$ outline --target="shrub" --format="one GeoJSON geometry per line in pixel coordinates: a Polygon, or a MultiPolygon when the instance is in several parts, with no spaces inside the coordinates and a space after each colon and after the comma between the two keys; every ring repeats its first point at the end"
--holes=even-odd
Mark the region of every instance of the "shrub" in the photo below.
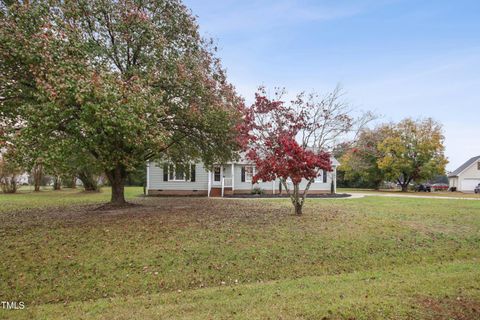
{"type": "Polygon", "coordinates": [[[263,195],[265,193],[264,190],[259,187],[254,187],[256,188],[253,188],[251,193],[254,194],[263,195]]]}

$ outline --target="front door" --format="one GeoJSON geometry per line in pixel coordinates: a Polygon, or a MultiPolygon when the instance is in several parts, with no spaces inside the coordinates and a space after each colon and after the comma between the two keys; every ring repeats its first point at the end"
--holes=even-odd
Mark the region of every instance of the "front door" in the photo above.
{"type": "Polygon", "coordinates": [[[223,170],[222,166],[215,166],[214,165],[212,174],[213,176],[212,181],[212,185],[215,186],[221,186],[221,183],[223,175],[223,170]]]}

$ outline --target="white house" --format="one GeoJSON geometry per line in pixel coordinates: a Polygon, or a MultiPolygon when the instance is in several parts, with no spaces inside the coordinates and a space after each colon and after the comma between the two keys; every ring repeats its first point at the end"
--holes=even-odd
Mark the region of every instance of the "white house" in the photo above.
{"type": "MultiPolygon", "coordinates": [[[[260,189],[267,194],[278,194],[281,190],[280,181],[263,182],[252,184],[252,178],[255,173],[255,166],[245,161],[237,161],[224,164],[220,164],[207,168],[201,163],[191,164],[187,166],[177,166],[172,163],[147,162],[147,195],[199,195],[212,197],[236,194],[249,194],[255,189],[260,189]]],[[[332,163],[333,171],[329,172],[321,171],[319,175],[311,185],[308,193],[327,193],[331,192],[332,183],[336,193],[336,169],[339,163],[335,158],[332,158],[332,163]]],[[[301,183],[301,186],[305,186],[307,182],[306,180],[301,183]]]]}
{"type": "Polygon", "coordinates": [[[23,185],[28,184],[29,180],[29,174],[25,172],[23,173],[17,177],[17,180],[19,185],[23,185]]]}
{"type": "Polygon", "coordinates": [[[457,169],[448,175],[450,188],[455,188],[459,191],[464,192],[473,192],[475,188],[480,182],[480,156],[477,156],[470,159],[462,165],[457,169]]]}

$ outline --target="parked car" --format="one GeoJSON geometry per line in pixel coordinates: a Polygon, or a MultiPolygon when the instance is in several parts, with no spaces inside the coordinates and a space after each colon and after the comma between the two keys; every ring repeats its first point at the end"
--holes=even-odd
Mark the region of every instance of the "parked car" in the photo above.
{"type": "Polygon", "coordinates": [[[475,187],[474,191],[476,194],[480,193],[480,184],[479,184],[475,187]]]}
{"type": "Polygon", "coordinates": [[[431,190],[431,185],[427,184],[420,184],[416,186],[415,187],[415,191],[418,192],[431,192],[432,188],[431,190]]]}
{"type": "Polygon", "coordinates": [[[436,183],[431,186],[431,189],[434,191],[445,191],[449,189],[449,185],[448,184],[440,183],[436,183]]]}

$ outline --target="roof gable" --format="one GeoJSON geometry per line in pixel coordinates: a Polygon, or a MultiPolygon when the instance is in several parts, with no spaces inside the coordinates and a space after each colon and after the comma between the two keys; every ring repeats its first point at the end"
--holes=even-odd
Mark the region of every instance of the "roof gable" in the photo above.
{"type": "Polygon", "coordinates": [[[448,175],[450,177],[456,177],[465,170],[475,163],[480,160],[480,156],[477,156],[470,159],[448,175]]]}

